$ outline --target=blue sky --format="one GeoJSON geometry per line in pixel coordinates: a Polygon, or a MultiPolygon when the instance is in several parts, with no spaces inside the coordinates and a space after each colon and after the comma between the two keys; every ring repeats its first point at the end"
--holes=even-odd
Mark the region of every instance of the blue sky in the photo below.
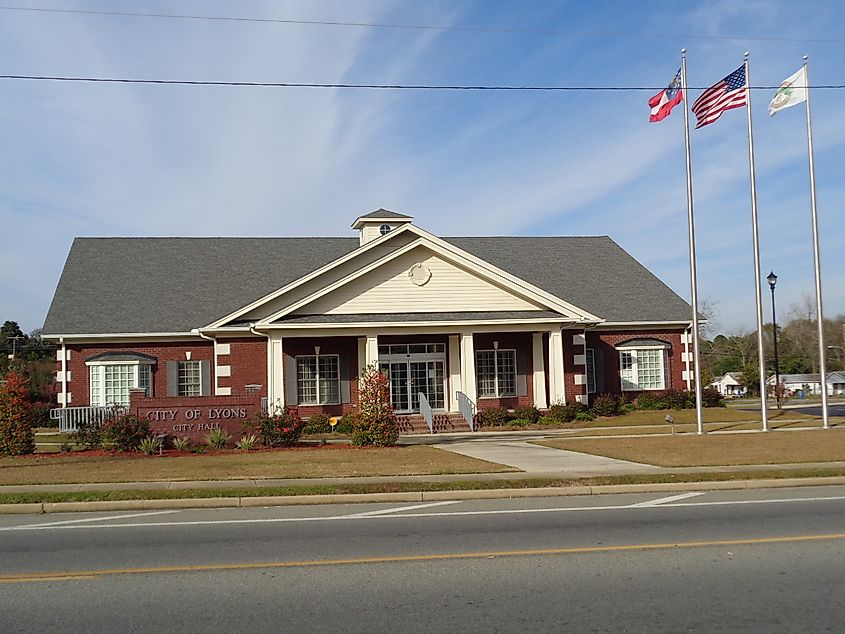
{"type": "MultiPolygon", "coordinates": [[[[682,110],[658,124],[648,124],[647,92],[468,92],[154,86],[0,80],[0,236],[0,319],[16,319],[26,332],[41,327],[73,236],[350,236],[353,218],[381,206],[414,216],[416,224],[438,235],[609,235],[687,300],[689,288],[682,110]]],[[[845,4],[833,1],[720,0],[715,2],[529,1],[390,2],[386,0],[75,2],[18,0],[19,6],[489,28],[493,31],[374,28],[211,21],[0,11],[0,74],[58,75],[279,82],[608,86],[663,86],[678,70],[681,47],[687,47],[689,86],[709,86],[738,67],[749,50],[752,85],[776,85],[800,67],[802,55],[809,54],[811,84],[843,84],[845,4]],[[516,33],[505,29],[577,32],[591,35],[516,33]]],[[[737,332],[755,327],[754,287],[745,110],[738,108],[704,129],[691,131],[700,297],[716,302],[716,331],[737,332]]],[[[779,275],[778,302],[780,318],[814,288],[804,107],[767,117],[770,91],[752,92],[763,277],[772,269],[779,275]]],[[[815,90],[812,96],[825,315],[845,314],[841,210],[845,114],[843,90],[815,90]]],[[[763,315],[771,315],[767,288],[763,315]]]]}

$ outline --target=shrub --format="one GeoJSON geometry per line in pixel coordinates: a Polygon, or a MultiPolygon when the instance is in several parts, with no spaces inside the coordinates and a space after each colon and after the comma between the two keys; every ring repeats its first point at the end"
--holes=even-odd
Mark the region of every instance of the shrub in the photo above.
{"type": "Polygon", "coordinates": [[[30,426],[34,428],[37,427],[58,427],[59,421],[50,419],[49,414],[53,404],[41,401],[32,403],[30,407],[30,426]]]}
{"type": "Polygon", "coordinates": [[[298,441],[304,427],[303,422],[292,409],[287,407],[283,409],[279,409],[272,413],[260,413],[244,426],[246,431],[260,435],[262,444],[268,447],[285,446],[292,446],[298,441]]]}
{"type": "Polygon", "coordinates": [[[92,449],[100,447],[102,440],[102,436],[101,425],[99,421],[85,421],[78,423],[76,431],[71,433],[69,437],[70,441],[74,444],[80,446],[84,449],[92,449]]]}
{"type": "Polygon", "coordinates": [[[528,421],[528,424],[537,424],[541,415],[539,410],[535,407],[531,406],[523,407],[515,409],[513,414],[516,419],[521,420],[528,421]]]}
{"type": "Polygon", "coordinates": [[[377,365],[373,364],[366,368],[360,380],[359,391],[359,413],[353,429],[352,439],[354,444],[358,445],[393,446],[398,441],[399,433],[398,425],[390,400],[390,386],[386,374],[380,371],[377,365]]]}
{"type": "Polygon", "coordinates": [[[583,422],[595,420],[595,415],[588,409],[586,410],[577,412],[575,416],[575,421],[583,422]]]}
{"type": "Polygon", "coordinates": [[[662,393],[656,392],[643,392],[636,397],[635,404],[636,409],[641,410],[656,410],[667,409],[666,401],[662,397],[662,393]]]}
{"type": "Polygon", "coordinates": [[[141,438],[137,444],[138,449],[143,453],[147,455],[153,455],[161,450],[162,446],[162,440],[154,436],[146,436],[141,438]]]}
{"type": "Polygon", "coordinates": [[[30,406],[27,380],[22,376],[14,372],[9,372],[6,376],[6,384],[0,388],[0,455],[17,455],[33,453],[35,449],[34,436],[30,423],[30,406]]]}
{"type": "Polygon", "coordinates": [[[249,451],[255,448],[258,438],[255,434],[243,435],[240,440],[237,441],[235,445],[237,449],[245,451],[249,451]]]}
{"type": "Polygon", "coordinates": [[[620,405],[620,401],[616,396],[608,394],[602,394],[595,397],[591,406],[592,412],[597,416],[611,417],[618,416],[621,412],[620,405]]]}
{"type": "Polygon", "coordinates": [[[559,423],[565,423],[574,421],[578,413],[586,411],[587,407],[578,401],[566,404],[556,403],[549,408],[548,417],[559,423]]]}
{"type": "Polygon", "coordinates": [[[214,428],[209,434],[204,437],[207,445],[213,449],[224,449],[231,439],[231,435],[221,428],[214,428]]]}
{"type": "Polygon", "coordinates": [[[149,422],[128,414],[118,416],[103,423],[100,429],[102,446],[108,445],[113,449],[119,451],[133,451],[139,448],[140,441],[150,435],[149,422]]]}
{"type": "Polygon", "coordinates": [[[695,408],[695,393],[684,390],[676,389],[667,389],[662,394],[662,398],[668,408],[677,410],[695,408]]]}
{"type": "Polygon", "coordinates": [[[72,443],[68,440],[65,440],[60,443],[60,452],[63,453],[69,453],[72,451],[73,447],[72,443]]]}
{"type": "Polygon", "coordinates": [[[714,388],[709,386],[702,389],[702,403],[703,407],[725,407],[725,404],[718,391],[714,388]]]}
{"type": "Polygon", "coordinates": [[[338,422],[334,429],[335,433],[350,435],[353,433],[357,419],[357,415],[350,413],[344,415],[338,422]]]}
{"type": "Polygon", "coordinates": [[[310,416],[304,425],[303,432],[305,435],[310,434],[331,433],[332,429],[329,423],[329,417],[325,414],[315,414],[310,416]]]}
{"type": "Polygon", "coordinates": [[[175,437],[172,442],[175,450],[184,452],[189,450],[191,446],[191,439],[187,436],[182,437],[175,437]]]}
{"type": "Polygon", "coordinates": [[[481,419],[482,425],[495,427],[499,426],[503,426],[509,423],[515,417],[506,408],[490,408],[479,411],[479,414],[481,419]]]}

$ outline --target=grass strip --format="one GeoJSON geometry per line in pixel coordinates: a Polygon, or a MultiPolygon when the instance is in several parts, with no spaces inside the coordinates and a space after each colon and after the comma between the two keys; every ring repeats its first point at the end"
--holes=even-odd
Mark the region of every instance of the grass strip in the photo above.
{"type": "Polygon", "coordinates": [[[159,490],[113,490],[74,492],[33,492],[0,494],[0,504],[109,501],[210,498],[215,497],[243,497],[417,492],[537,488],[634,484],[650,484],[684,482],[708,482],[742,480],[823,477],[845,476],[845,468],[816,468],[812,469],[785,469],[754,471],[728,471],[701,473],[650,474],[609,476],[575,479],[539,478],[504,480],[473,480],[446,482],[369,483],[285,486],[281,487],[179,489],[159,490]]]}

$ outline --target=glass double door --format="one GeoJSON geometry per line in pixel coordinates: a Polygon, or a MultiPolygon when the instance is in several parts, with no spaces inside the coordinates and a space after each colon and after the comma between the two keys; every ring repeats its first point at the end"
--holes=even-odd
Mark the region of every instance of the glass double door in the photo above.
{"type": "Polygon", "coordinates": [[[412,358],[400,360],[380,360],[380,369],[387,374],[390,383],[391,403],[394,410],[399,413],[420,412],[420,393],[424,394],[428,400],[432,409],[445,409],[445,363],[443,359],[414,360],[412,355],[408,355],[412,358]]]}

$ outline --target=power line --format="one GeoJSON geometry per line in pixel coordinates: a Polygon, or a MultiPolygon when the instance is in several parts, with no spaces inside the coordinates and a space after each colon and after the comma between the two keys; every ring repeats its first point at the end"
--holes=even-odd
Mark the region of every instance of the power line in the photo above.
{"type": "MultiPolygon", "coordinates": [[[[272,82],[192,80],[117,78],[69,76],[16,75],[0,75],[0,79],[69,82],[140,84],[206,86],[246,87],[296,88],[372,89],[387,90],[440,90],[463,91],[553,91],[576,92],[612,92],[657,91],[665,89],[665,85],[657,86],[555,86],[481,85],[432,85],[410,84],[368,84],[334,83],[272,82]]],[[[844,89],[845,85],[815,85],[807,88],[818,89],[844,89]]],[[[750,90],[776,90],[780,86],[750,86],[750,90]]],[[[688,90],[703,90],[708,87],[688,87],[688,90]]]]}
{"type": "Polygon", "coordinates": [[[650,39],[689,39],[712,40],[818,43],[845,43],[845,39],[828,39],[777,37],[727,36],[662,33],[656,34],[627,32],[571,31],[509,27],[491,27],[428,25],[393,23],[353,22],[318,20],[306,20],[182,14],[151,13],[36,7],[0,6],[0,10],[29,12],[149,18],[252,23],[323,26],[371,28],[491,33],[530,34],[556,36],[592,38],[607,38],[612,37],[650,39]]]}

